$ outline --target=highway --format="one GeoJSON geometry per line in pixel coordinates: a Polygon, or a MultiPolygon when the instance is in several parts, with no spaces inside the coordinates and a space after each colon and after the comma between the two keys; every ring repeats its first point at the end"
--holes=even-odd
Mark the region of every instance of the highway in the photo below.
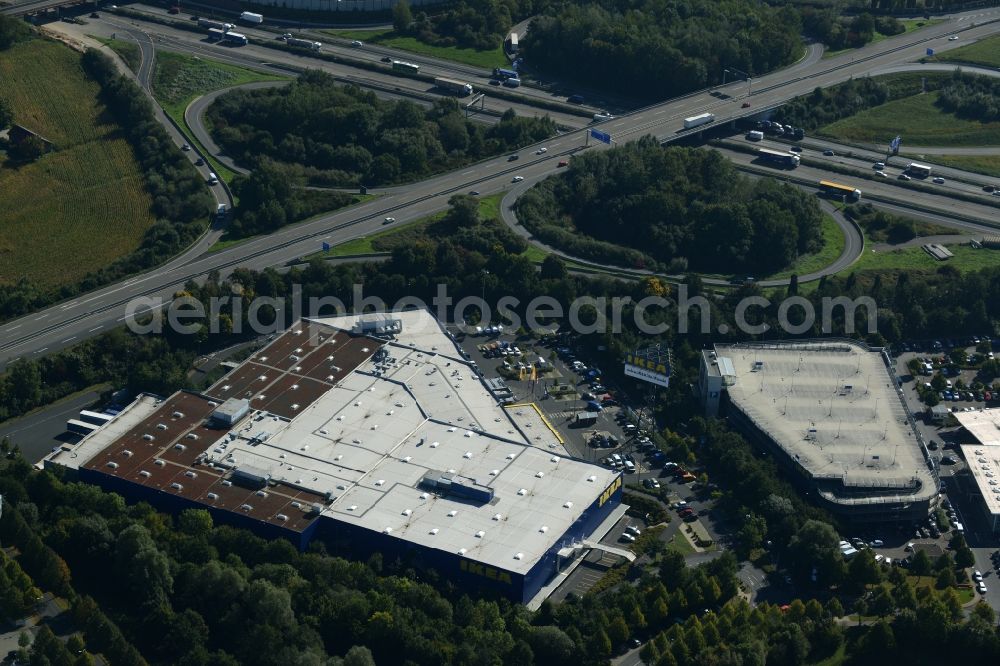
{"type": "MultiPolygon", "coordinates": [[[[317,251],[322,242],[337,244],[381,229],[383,217],[390,215],[403,223],[446,209],[449,196],[474,189],[486,194],[510,188],[513,177],[538,178],[557,171],[557,161],[585,148],[586,131],[578,130],[554,137],[544,143],[548,150],[544,155],[535,155],[536,146],[520,150],[521,160],[511,163],[500,156],[416,183],[396,193],[283,229],[271,235],[209,255],[192,257],[186,252],[184,261],[173,260],[166,266],[48,308],[0,326],[0,367],[21,356],[32,357],[50,352],[120,324],[125,318],[125,305],[135,297],[157,295],[167,299],[187,280],[201,278],[214,269],[224,276],[236,267],[261,268],[280,265],[317,251]]],[[[911,34],[890,38],[848,54],[807,64],[791,72],[778,72],[755,79],[751,109],[741,109],[747,84],[742,82],[691,94],[638,110],[600,125],[619,143],[651,133],[665,142],[689,134],[682,131],[682,118],[711,110],[720,124],[763,108],[770,108],[821,86],[827,86],[871,71],[920,58],[929,46],[941,51],[1000,31],[1000,9],[978,10],[976,22],[962,22],[959,42],[947,42],[947,36],[955,32],[957,21],[947,21],[911,34]],[[723,100],[711,93],[732,95],[723,100]]],[[[247,48],[230,50],[233,57],[256,58],[247,48]]],[[[953,200],[949,209],[961,212],[973,204],[953,200]]],[[[589,150],[601,150],[607,146],[592,141],[589,150]]]]}
{"type": "MultiPolygon", "coordinates": [[[[132,26],[151,35],[157,46],[256,69],[263,65],[284,74],[294,74],[307,69],[317,69],[329,73],[342,82],[388,91],[428,100],[455,97],[444,93],[430,82],[398,76],[374,54],[363,49],[347,49],[347,53],[336,55],[353,60],[365,60],[360,55],[371,56],[370,64],[378,64],[378,71],[353,66],[348,62],[333,62],[286,49],[273,32],[239,26],[239,31],[247,36],[267,41],[281,48],[273,48],[251,44],[238,47],[209,41],[206,33],[141,20],[134,17],[102,12],[100,19],[86,18],[87,28],[98,27],[103,23],[132,26]]],[[[491,97],[492,88],[484,77],[480,80],[470,80],[477,92],[486,93],[484,108],[496,116],[512,107],[519,116],[532,117],[549,116],[563,127],[578,128],[590,123],[591,115],[542,109],[532,104],[533,99],[564,103],[565,99],[540,90],[527,87],[505,91],[523,98],[523,102],[491,97]]],[[[462,73],[436,66],[422,69],[422,73],[461,79],[462,73]]],[[[414,59],[395,50],[395,58],[414,59]]],[[[473,97],[458,99],[459,104],[467,104],[473,97]]],[[[333,49],[324,44],[324,53],[334,53],[333,49]]]]}

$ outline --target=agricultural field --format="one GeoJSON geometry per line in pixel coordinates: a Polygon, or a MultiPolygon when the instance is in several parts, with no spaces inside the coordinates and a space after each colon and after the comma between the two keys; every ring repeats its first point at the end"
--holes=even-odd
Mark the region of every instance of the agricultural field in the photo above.
{"type": "Polygon", "coordinates": [[[132,149],[97,101],[99,85],[87,79],[80,65],[79,54],[56,42],[36,38],[0,53],[0,93],[11,103],[16,121],[54,143],[56,150],[27,165],[15,166],[6,160],[0,170],[0,206],[5,211],[0,229],[0,282],[13,282],[24,276],[45,288],[69,284],[135,250],[154,220],[150,212],[151,201],[146,192],[132,149]]]}
{"type": "Polygon", "coordinates": [[[488,69],[509,66],[509,62],[500,43],[493,49],[482,51],[470,48],[436,46],[424,43],[413,37],[399,35],[392,29],[370,30],[324,30],[327,34],[344,39],[361,41],[411,52],[416,54],[439,58],[455,62],[488,69]]]}
{"type": "Polygon", "coordinates": [[[978,121],[962,119],[936,106],[937,92],[929,92],[889,102],[819,128],[817,134],[849,142],[867,144],[884,144],[900,131],[900,118],[906,118],[905,140],[908,144],[924,146],[971,146],[1000,145],[1000,122],[985,123],[978,121]]]}
{"type": "Polygon", "coordinates": [[[1000,36],[993,36],[952,50],[947,51],[928,59],[940,62],[950,62],[965,63],[990,67],[1000,68],[1000,36]]]}

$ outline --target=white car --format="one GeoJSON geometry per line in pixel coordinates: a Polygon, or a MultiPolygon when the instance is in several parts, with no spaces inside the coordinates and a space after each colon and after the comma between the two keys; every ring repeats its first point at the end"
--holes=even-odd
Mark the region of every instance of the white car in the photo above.
{"type": "Polygon", "coordinates": [[[883,178],[888,177],[887,173],[883,171],[876,171],[875,174],[876,176],[883,177],[883,178]]]}
{"type": "Polygon", "coordinates": [[[875,548],[880,548],[884,546],[884,542],[880,539],[876,539],[871,542],[871,546],[875,548]]]}
{"type": "Polygon", "coordinates": [[[383,224],[385,225],[392,224],[396,221],[394,217],[386,217],[384,220],[383,224]]]}
{"type": "Polygon", "coordinates": [[[620,540],[633,543],[636,541],[636,537],[626,532],[621,535],[620,540]]]}
{"type": "Polygon", "coordinates": [[[525,179],[521,176],[515,176],[514,178],[513,176],[512,182],[516,183],[521,182],[525,179]]]}
{"type": "Polygon", "coordinates": [[[987,588],[984,582],[979,582],[977,586],[977,590],[981,595],[985,595],[987,592],[987,588]]]}
{"type": "Polygon", "coordinates": [[[983,576],[981,572],[977,570],[973,572],[973,578],[977,583],[983,581],[983,576]]]}
{"type": "Polygon", "coordinates": [[[949,41],[956,41],[960,38],[956,35],[953,35],[948,38],[949,41]]]}
{"type": "Polygon", "coordinates": [[[536,152],[536,154],[540,155],[545,153],[547,152],[547,148],[545,147],[540,147],[536,152]]]}
{"type": "Polygon", "coordinates": [[[362,47],[364,43],[358,40],[355,40],[351,42],[351,46],[354,47],[362,47]]]}
{"type": "Polygon", "coordinates": [[[885,168],[885,163],[881,162],[878,162],[874,163],[872,168],[876,170],[881,170],[885,168]]]}

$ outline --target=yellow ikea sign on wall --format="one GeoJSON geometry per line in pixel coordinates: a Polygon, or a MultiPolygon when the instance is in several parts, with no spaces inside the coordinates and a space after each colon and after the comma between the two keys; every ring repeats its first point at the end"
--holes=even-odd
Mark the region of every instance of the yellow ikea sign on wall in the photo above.
{"type": "Polygon", "coordinates": [[[598,505],[599,507],[604,505],[622,485],[622,477],[619,475],[611,485],[603,491],[599,498],[598,505]]]}
{"type": "Polygon", "coordinates": [[[460,570],[466,572],[487,578],[504,584],[511,585],[512,581],[510,573],[500,569],[484,565],[480,563],[463,559],[460,562],[460,570]]]}

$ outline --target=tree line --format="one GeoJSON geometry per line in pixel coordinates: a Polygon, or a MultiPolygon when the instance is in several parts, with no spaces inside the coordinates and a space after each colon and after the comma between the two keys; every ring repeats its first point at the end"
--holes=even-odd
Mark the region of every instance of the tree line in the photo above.
{"type": "Polygon", "coordinates": [[[555,123],[549,118],[519,118],[510,109],[497,124],[488,127],[468,121],[453,98],[440,99],[428,110],[408,100],[380,100],[374,93],[355,86],[337,84],[332,75],[309,70],[290,85],[280,88],[232,91],[216,100],[207,113],[217,140],[238,161],[249,163],[260,154],[278,162],[295,166],[311,185],[331,186],[384,185],[413,180],[432,173],[456,168],[473,161],[542,140],[555,133],[555,123]]]}
{"type": "Polygon", "coordinates": [[[81,64],[85,73],[101,86],[101,99],[109,113],[121,127],[133,150],[142,172],[144,186],[152,199],[152,212],[158,219],[145,234],[138,249],[107,266],[86,276],[77,284],[63,286],[55,290],[45,290],[25,278],[12,285],[0,285],[0,320],[16,317],[61,299],[68,298],[115,281],[128,274],[155,266],[193,242],[204,228],[213,201],[202,179],[154,116],[152,104],[135,83],[120,74],[108,57],[91,48],[81,56],[81,64]]]}
{"type": "Polygon", "coordinates": [[[635,268],[650,268],[675,273],[684,271],[770,273],[788,266],[801,254],[817,251],[822,245],[820,227],[822,218],[816,199],[792,187],[767,178],[752,180],[739,174],[732,164],[715,152],[683,148],[662,148],[649,137],[611,150],[577,155],[563,175],[547,179],[517,200],[518,219],[541,240],[581,258],[635,268]]]}
{"type": "Polygon", "coordinates": [[[754,77],[792,62],[801,52],[801,19],[792,6],[776,7],[749,0],[617,0],[613,2],[552,3],[533,21],[521,46],[527,67],[632,98],[657,99],[672,97],[722,82],[725,69],[740,70],[754,77]]]}
{"type": "Polygon", "coordinates": [[[956,69],[949,78],[942,82],[937,101],[938,106],[962,118],[981,121],[985,123],[1000,120],[1000,84],[991,77],[962,72],[956,69]]]}

